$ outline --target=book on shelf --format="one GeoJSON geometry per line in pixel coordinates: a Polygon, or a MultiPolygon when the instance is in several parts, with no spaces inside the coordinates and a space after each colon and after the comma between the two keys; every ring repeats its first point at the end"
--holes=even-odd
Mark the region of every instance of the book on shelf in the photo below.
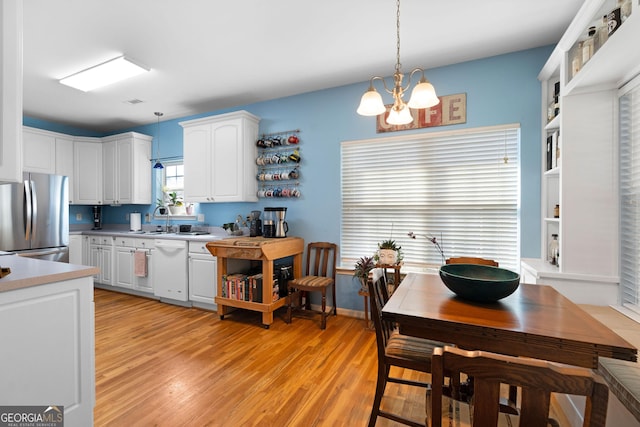
{"type": "Polygon", "coordinates": [[[551,149],[552,165],[551,163],[552,169],[559,167],[560,148],[559,131],[555,130],[551,135],[552,141],[551,149]]]}
{"type": "MultiPolygon", "coordinates": [[[[240,273],[223,275],[222,297],[237,300],[260,303],[263,303],[263,274],[248,275],[240,273]]],[[[274,277],[272,285],[272,301],[276,301],[280,298],[279,291],[279,283],[278,279],[274,277]]]]}

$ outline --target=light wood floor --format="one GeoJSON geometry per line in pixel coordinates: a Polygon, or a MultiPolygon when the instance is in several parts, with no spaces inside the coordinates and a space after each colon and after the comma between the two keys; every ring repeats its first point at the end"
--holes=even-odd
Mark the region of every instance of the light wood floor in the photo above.
{"type": "MultiPolygon", "coordinates": [[[[341,316],[329,317],[326,331],[320,331],[319,321],[295,318],[290,326],[283,322],[284,311],[276,312],[275,321],[268,330],[262,328],[260,313],[235,312],[221,321],[215,313],[179,307],[124,294],[96,289],[96,391],[95,426],[366,426],[375,390],[377,362],[374,332],[364,328],[364,320],[341,316]]],[[[389,410],[402,412],[419,421],[424,419],[424,390],[390,383],[382,406],[389,410]]],[[[418,379],[421,374],[396,370],[394,374],[418,379]]],[[[377,427],[398,425],[380,418],[377,427]]]]}

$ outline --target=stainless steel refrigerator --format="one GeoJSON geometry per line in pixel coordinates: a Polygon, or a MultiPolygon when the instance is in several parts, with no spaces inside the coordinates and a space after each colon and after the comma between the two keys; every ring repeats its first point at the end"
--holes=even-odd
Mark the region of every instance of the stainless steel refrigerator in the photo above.
{"type": "Polygon", "coordinates": [[[0,251],[14,252],[22,256],[55,261],[68,262],[69,227],[68,200],[68,177],[64,176],[33,173],[24,173],[23,182],[16,184],[0,184],[0,251]]]}

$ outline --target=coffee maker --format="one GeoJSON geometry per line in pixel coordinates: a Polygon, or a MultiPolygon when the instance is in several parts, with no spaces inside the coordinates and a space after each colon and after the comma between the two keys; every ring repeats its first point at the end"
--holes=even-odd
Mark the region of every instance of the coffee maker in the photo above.
{"type": "Polygon", "coordinates": [[[93,230],[98,230],[102,229],[102,213],[101,206],[93,206],[93,230]]]}
{"type": "Polygon", "coordinates": [[[288,225],[285,219],[287,208],[285,207],[264,207],[263,236],[271,238],[281,238],[286,237],[286,233],[288,232],[288,225]]]}
{"type": "Polygon", "coordinates": [[[285,219],[287,208],[285,207],[279,207],[274,209],[276,219],[275,228],[275,238],[282,238],[286,237],[286,233],[288,232],[288,225],[285,219]]]}

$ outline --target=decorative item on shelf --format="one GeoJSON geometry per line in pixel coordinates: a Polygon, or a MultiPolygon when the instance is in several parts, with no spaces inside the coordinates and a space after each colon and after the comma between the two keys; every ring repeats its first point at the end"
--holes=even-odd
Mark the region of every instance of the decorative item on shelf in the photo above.
{"type": "Polygon", "coordinates": [[[389,239],[382,242],[378,244],[378,249],[374,255],[374,259],[377,263],[382,264],[389,265],[393,265],[397,264],[401,262],[403,258],[403,254],[402,249],[394,240],[389,239]]]}
{"type": "Polygon", "coordinates": [[[554,207],[553,217],[555,218],[559,218],[560,216],[560,205],[558,204],[557,203],[554,207]]]}
{"type": "Polygon", "coordinates": [[[375,89],[373,85],[373,80],[381,80],[384,86],[384,90],[393,96],[394,102],[386,119],[387,123],[396,125],[407,124],[413,122],[413,117],[409,109],[422,109],[431,107],[437,105],[440,101],[437,96],[434,88],[425,77],[424,69],[420,68],[414,68],[409,74],[409,82],[406,87],[402,87],[403,73],[401,72],[400,53],[400,0],[397,0],[396,4],[397,8],[396,17],[396,34],[397,38],[396,49],[396,63],[394,75],[394,85],[392,89],[388,88],[383,77],[375,76],[370,79],[370,84],[368,89],[362,97],[356,113],[366,116],[377,116],[386,112],[386,108],[379,93],[375,89]],[[413,90],[409,102],[406,104],[402,97],[411,85],[411,80],[415,73],[422,73],[421,78],[413,90]]]}
{"type": "Polygon", "coordinates": [[[559,249],[558,234],[552,234],[552,239],[549,243],[547,259],[553,265],[558,265],[559,251],[559,249]]]}
{"type": "Polygon", "coordinates": [[[354,264],[354,276],[358,278],[360,281],[361,288],[360,291],[368,293],[368,286],[367,282],[369,274],[375,266],[373,257],[366,256],[361,258],[354,264]]]}
{"type": "Polygon", "coordinates": [[[445,262],[445,255],[442,246],[440,242],[442,242],[442,235],[441,233],[440,240],[439,242],[435,236],[419,234],[417,234],[413,232],[409,232],[408,235],[410,238],[415,239],[419,236],[423,237],[430,241],[435,247],[438,251],[440,255],[442,260],[442,264],[446,263],[445,262]]]}

